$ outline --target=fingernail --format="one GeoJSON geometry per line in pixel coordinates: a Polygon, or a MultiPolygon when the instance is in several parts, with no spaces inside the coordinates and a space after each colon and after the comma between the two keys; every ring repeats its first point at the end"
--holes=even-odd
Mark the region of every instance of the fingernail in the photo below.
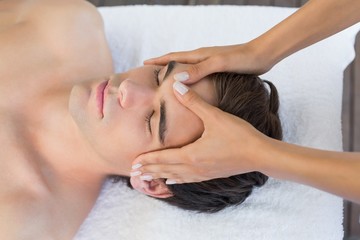
{"type": "Polygon", "coordinates": [[[186,72],[181,72],[179,73],[178,73],[174,75],[174,79],[177,81],[181,81],[179,82],[185,81],[189,79],[189,74],[186,72]]]}
{"type": "Polygon", "coordinates": [[[140,176],[140,179],[145,181],[149,181],[153,180],[153,177],[150,175],[142,175],[144,176],[140,176]]]}
{"type": "Polygon", "coordinates": [[[176,184],[177,182],[174,180],[168,180],[170,179],[166,180],[165,184],[166,183],[168,185],[176,184]]]}
{"type": "Polygon", "coordinates": [[[131,171],[130,176],[136,176],[141,175],[141,172],[139,171],[134,171],[136,172],[132,172],[131,171]]]}
{"type": "Polygon", "coordinates": [[[188,92],[188,88],[185,85],[178,81],[175,81],[173,85],[173,87],[179,94],[183,95],[188,92]]]}
{"type": "Polygon", "coordinates": [[[132,166],[133,171],[134,170],[139,168],[142,167],[142,164],[139,163],[132,166]]]}

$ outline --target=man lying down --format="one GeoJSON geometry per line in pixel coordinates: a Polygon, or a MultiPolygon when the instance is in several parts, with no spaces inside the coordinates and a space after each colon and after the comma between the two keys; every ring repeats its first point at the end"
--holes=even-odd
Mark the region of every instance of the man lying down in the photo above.
{"type": "MultiPolygon", "coordinates": [[[[100,192],[103,181],[112,176],[129,177],[132,161],[140,154],[154,150],[181,146],[196,140],[203,132],[202,122],[195,114],[178,102],[173,92],[173,75],[175,71],[181,71],[186,65],[172,62],[166,66],[144,66],[114,75],[111,56],[104,34],[102,20],[96,9],[85,1],[30,0],[0,1],[0,77],[0,139],[1,145],[0,174],[0,239],[72,239],[80,226],[91,210],[100,192]]],[[[260,80],[257,76],[229,73],[216,73],[189,87],[209,103],[246,120],[268,136],[281,139],[281,126],[278,114],[278,94],[272,83],[260,80]]],[[[215,212],[227,206],[241,203],[250,194],[253,187],[263,185],[268,178],[261,173],[255,172],[199,183],[167,186],[163,180],[142,181],[135,176],[131,180],[133,187],[149,195],[185,209],[207,212],[215,212]]]]}

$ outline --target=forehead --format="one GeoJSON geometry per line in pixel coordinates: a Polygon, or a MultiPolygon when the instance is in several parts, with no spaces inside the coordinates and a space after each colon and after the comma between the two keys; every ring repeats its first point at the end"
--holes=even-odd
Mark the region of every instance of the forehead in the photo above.
{"type": "MultiPolygon", "coordinates": [[[[185,69],[187,65],[180,64],[176,64],[173,71],[168,76],[166,80],[161,87],[163,90],[163,98],[166,102],[167,108],[167,121],[166,144],[170,147],[177,146],[181,146],[194,141],[195,140],[200,137],[204,130],[202,120],[194,113],[178,101],[174,94],[172,86],[174,82],[173,75],[185,69]]],[[[215,106],[216,98],[214,84],[209,79],[205,78],[196,83],[188,86],[190,88],[195,92],[204,100],[210,104],[215,106]]],[[[163,71],[161,75],[164,75],[163,71]]]]}

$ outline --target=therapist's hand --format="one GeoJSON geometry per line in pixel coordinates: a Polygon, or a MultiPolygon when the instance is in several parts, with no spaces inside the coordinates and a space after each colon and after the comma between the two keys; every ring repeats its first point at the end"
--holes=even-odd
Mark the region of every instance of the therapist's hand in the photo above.
{"type": "Polygon", "coordinates": [[[195,142],[180,148],[167,149],[148,153],[141,155],[133,162],[133,166],[141,166],[131,171],[132,176],[142,176],[147,180],[162,178],[168,179],[167,184],[178,183],[198,182],[216,178],[226,177],[246,172],[257,171],[259,163],[257,159],[262,157],[256,155],[266,152],[265,148],[268,138],[259,132],[251,125],[245,121],[208,104],[199,97],[196,93],[189,89],[179,82],[175,82],[174,87],[176,90],[176,84],[181,84],[181,88],[189,90],[183,96],[176,91],[174,92],[179,101],[196,114],[203,122],[205,130],[200,138],[195,142]]]}
{"type": "Polygon", "coordinates": [[[165,65],[171,61],[175,61],[183,63],[191,64],[186,70],[174,76],[175,80],[183,81],[187,84],[193,83],[212,73],[219,72],[232,72],[252,74],[257,74],[259,75],[264,73],[271,69],[273,65],[268,57],[267,57],[259,51],[260,48],[251,42],[248,43],[236,45],[200,48],[192,51],[188,51],[171,53],[144,61],[144,64],[159,65],[165,65]]]}

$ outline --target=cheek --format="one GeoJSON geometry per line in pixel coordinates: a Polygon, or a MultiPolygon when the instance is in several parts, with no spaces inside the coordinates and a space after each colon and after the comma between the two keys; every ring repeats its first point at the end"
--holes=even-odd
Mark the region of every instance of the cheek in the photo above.
{"type": "Polygon", "coordinates": [[[128,167],[130,170],[131,163],[136,157],[150,148],[149,143],[147,140],[144,127],[146,122],[142,125],[141,119],[137,118],[130,114],[123,114],[120,116],[113,116],[112,119],[105,122],[88,123],[88,127],[84,127],[83,134],[92,147],[102,159],[113,165],[121,165],[121,167],[128,167]]]}
{"type": "Polygon", "coordinates": [[[98,143],[99,149],[103,154],[105,158],[113,161],[117,159],[123,161],[131,161],[147,149],[147,142],[145,138],[145,133],[141,129],[136,121],[132,120],[123,119],[123,123],[117,123],[116,126],[112,125],[107,125],[98,132],[97,136],[102,136],[95,139],[98,143]]]}

